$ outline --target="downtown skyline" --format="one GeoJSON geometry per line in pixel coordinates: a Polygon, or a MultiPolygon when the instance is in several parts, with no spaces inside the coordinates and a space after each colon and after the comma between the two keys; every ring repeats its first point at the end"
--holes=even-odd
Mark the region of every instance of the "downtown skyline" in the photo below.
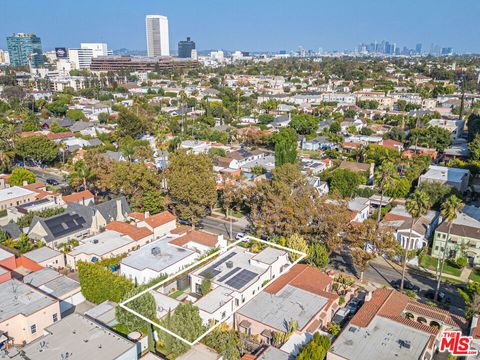
{"type": "Polygon", "coordinates": [[[480,10],[480,4],[472,0],[461,0],[462,8],[471,10],[454,12],[449,9],[447,0],[434,1],[426,0],[415,6],[412,0],[397,2],[393,4],[370,0],[371,6],[362,5],[352,0],[345,0],[338,4],[317,1],[285,2],[284,6],[278,7],[270,0],[258,4],[248,0],[238,4],[225,4],[216,0],[199,3],[187,0],[154,5],[148,1],[105,1],[98,3],[89,0],[82,2],[82,8],[75,8],[71,3],[54,0],[45,1],[38,11],[24,14],[20,17],[10,16],[34,5],[33,0],[22,0],[3,4],[4,10],[0,16],[0,48],[6,48],[6,37],[15,32],[34,32],[41,38],[45,51],[60,46],[73,47],[82,42],[107,42],[112,49],[146,50],[145,29],[145,15],[156,14],[168,16],[170,24],[170,49],[175,50],[177,42],[189,36],[194,38],[200,50],[219,49],[253,51],[297,50],[301,45],[304,49],[351,50],[368,39],[389,39],[403,46],[413,47],[418,43],[423,43],[425,49],[433,43],[454,48],[457,53],[480,53],[480,45],[476,40],[480,34],[478,28],[473,25],[475,16],[480,10]],[[94,7],[94,12],[86,11],[94,7]]]}

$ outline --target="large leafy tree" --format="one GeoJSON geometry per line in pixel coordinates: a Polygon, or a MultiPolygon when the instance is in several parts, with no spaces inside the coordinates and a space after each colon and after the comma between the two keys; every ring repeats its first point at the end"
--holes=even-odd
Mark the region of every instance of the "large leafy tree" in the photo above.
{"type": "Polygon", "coordinates": [[[54,161],[58,156],[58,145],[44,136],[29,136],[31,137],[20,138],[15,144],[14,150],[17,156],[23,159],[31,159],[39,162],[50,163],[54,161]]]}
{"type": "Polygon", "coordinates": [[[13,169],[12,173],[8,179],[9,184],[13,186],[17,185],[18,186],[24,185],[23,184],[24,180],[25,181],[30,184],[35,182],[36,178],[34,173],[24,168],[20,167],[13,169]]]}
{"type": "Polygon", "coordinates": [[[197,224],[201,218],[206,215],[208,210],[214,205],[217,199],[216,184],[212,163],[207,154],[191,154],[184,150],[178,150],[169,156],[169,165],[166,172],[167,186],[168,184],[167,202],[168,206],[173,209],[179,217],[191,220],[193,225],[197,224]]]}
{"type": "Polygon", "coordinates": [[[309,185],[307,179],[300,172],[297,166],[290,164],[286,164],[276,168],[272,172],[272,179],[258,181],[254,186],[245,189],[248,205],[251,209],[250,216],[253,226],[258,235],[275,235],[287,237],[297,232],[304,235],[309,225],[309,221],[314,211],[317,194],[314,188],[309,185]]]}
{"type": "Polygon", "coordinates": [[[298,134],[303,135],[307,135],[312,133],[317,130],[319,121],[317,117],[307,114],[297,114],[292,116],[289,126],[295,130],[298,134]]]}
{"type": "Polygon", "coordinates": [[[447,253],[449,250],[448,248],[450,239],[451,229],[454,221],[457,217],[457,213],[463,208],[463,203],[455,195],[451,195],[446,201],[442,203],[441,208],[441,214],[444,220],[448,222],[448,232],[443,249],[439,273],[435,293],[434,300],[437,300],[439,289],[440,291],[440,285],[447,253]]]}
{"type": "Polygon", "coordinates": [[[122,109],[119,113],[117,122],[118,126],[118,131],[120,136],[126,136],[137,137],[141,135],[145,131],[145,127],[140,117],[128,110],[122,109]]]}
{"type": "Polygon", "coordinates": [[[275,145],[275,164],[277,167],[287,163],[294,164],[297,160],[297,140],[298,142],[297,136],[294,130],[290,128],[283,128],[273,136],[273,141],[275,145]]]}
{"type": "Polygon", "coordinates": [[[362,223],[358,223],[352,224],[351,230],[349,231],[348,236],[350,243],[352,261],[360,270],[360,280],[363,281],[363,273],[368,267],[369,261],[379,256],[385,255],[392,256],[396,253],[398,243],[389,227],[378,227],[376,223],[373,219],[368,219],[362,223]]]}
{"type": "Polygon", "coordinates": [[[348,169],[336,169],[333,173],[330,182],[330,188],[331,192],[336,193],[343,197],[350,197],[354,195],[360,185],[365,182],[364,177],[360,174],[356,172],[352,171],[348,169]]]}

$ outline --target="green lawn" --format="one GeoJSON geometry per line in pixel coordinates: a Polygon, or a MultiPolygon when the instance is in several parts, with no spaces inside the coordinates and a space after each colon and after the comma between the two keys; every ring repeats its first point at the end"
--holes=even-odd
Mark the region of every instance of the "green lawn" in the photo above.
{"type": "Polygon", "coordinates": [[[175,299],[176,299],[184,293],[185,292],[181,290],[177,290],[175,291],[169,295],[171,297],[175,299]]]}
{"type": "MultiPolygon", "coordinates": [[[[421,266],[430,270],[436,271],[437,267],[438,259],[433,257],[426,254],[425,254],[421,256],[420,266],[421,266]]],[[[446,261],[444,267],[444,273],[455,276],[460,276],[463,269],[453,266],[446,261]]]]}
{"type": "Polygon", "coordinates": [[[112,329],[121,334],[125,336],[127,336],[131,331],[123,324],[117,324],[112,327],[112,329]]]}
{"type": "Polygon", "coordinates": [[[478,268],[474,268],[476,269],[473,269],[469,277],[469,279],[476,282],[480,282],[480,269],[478,268]]]}

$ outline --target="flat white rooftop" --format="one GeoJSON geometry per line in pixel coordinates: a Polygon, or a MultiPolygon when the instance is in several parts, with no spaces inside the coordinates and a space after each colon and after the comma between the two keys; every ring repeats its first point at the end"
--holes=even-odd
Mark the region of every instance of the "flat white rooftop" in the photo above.
{"type": "Polygon", "coordinates": [[[74,256],[82,254],[101,256],[103,256],[115,250],[134,242],[134,241],[127,237],[121,236],[123,235],[115,231],[108,230],[94,236],[81,240],[81,244],[72,250],[68,255],[74,256]]]}
{"type": "Polygon", "coordinates": [[[34,192],[23,188],[18,186],[14,186],[0,190],[0,202],[6,201],[20,197],[35,194],[34,192]]]}

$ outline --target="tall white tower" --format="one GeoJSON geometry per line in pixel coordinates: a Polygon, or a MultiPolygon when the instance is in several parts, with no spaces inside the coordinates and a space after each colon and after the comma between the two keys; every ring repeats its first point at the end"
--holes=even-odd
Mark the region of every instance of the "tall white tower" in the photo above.
{"type": "Polygon", "coordinates": [[[147,50],[148,56],[170,56],[169,47],[169,39],[168,18],[164,16],[158,15],[146,15],[146,28],[147,50]]]}

